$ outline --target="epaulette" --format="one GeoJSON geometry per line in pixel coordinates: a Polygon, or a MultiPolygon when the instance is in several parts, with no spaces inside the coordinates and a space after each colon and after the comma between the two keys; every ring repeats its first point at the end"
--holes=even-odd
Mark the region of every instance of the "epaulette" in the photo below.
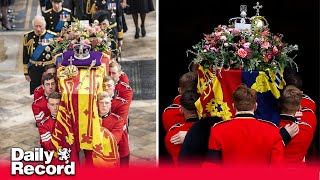
{"type": "Polygon", "coordinates": [[[40,96],[38,99],[34,100],[33,104],[35,104],[35,103],[43,98],[43,96],[40,96]]]}
{"type": "Polygon", "coordinates": [[[40,123],[41,125],[45,124],[43,123],[48,120],[50,116],[48,116],[44,118],[40,123]]]}
{"type": "Polygon", "coordinates": [[[314,111],[306,107],[302,107],[301,106],[300,111],[305,112],[305,111],[309,111],[313,113],[314,113],[314,111]]]}
{"type": "Polygon", "coordinates": [[[118,115],[113,113],[111,114],[118,118],[118,121],[121,117],[118,115]]]}
{"type": "Polygon", "coordinates": [[[313,102],[315,102],[310,98],[311,97],[305,94],[303,94],[303,98],[305,98],[313,102]]]}
{"type": "Polygon", "coordinates": [[[180,97],[181,97],[181,95],[177,95],[174,99],[175,100],[180,97]]]}
{"type": "Polygon", "coordinates": [[[48,12],[52,11],[52,7],[51,9],[45,10],[44,13],[48,13],[48,12]]]}
{"type": "Polygon", "coordinates": [[[175,128],[181,127],[185,124],[176,123],[178,124],[175,124],[171,127],[170,127],[168,131],[169,131],[175,128]]]}
{"type": "Polygon", "coordinates": [[[43,87],[41,85],[39,86],[34,90],[38,90],[43,87]]]}
{"type": "Polygon", "coordinates": [[[47,32],[52,34],[56,36],[58,34],[52,31],[48,30],[47,30],[47,32]]]}
{"type": "Polygon", "coordinates": [[[278,126],[272,122],[271,121],[267,121],[262,119],[256,119],[262,122],[264,122],[274,126],[278,128],[278,126]]]}
{"type": "Polygon", "coordinates": [[[233,120],[224,120],[219,122],[218,122],[213,125],[212,127],[214,127],[223,123],[229,122],[233,120]]]}
{"type": "Polygon", "coordinates": [[[64,8],[62,9],[68,12],[71,12],[71,10],[67,8],[64,8]]]}
{"type": "Polygon", "coordinates": [[[128,103],[127,102],[126,100],[122,98],[117,96],[116,99],[120,100],[124,103],[128,103]]]}
{"type": "Polygon", "coordinates": [[[308,127],[312,128],[311,125],[308,124],[308,123],[301,121],[297,121],[296,124],[310,126],[308,127]]]}
{"type": "Polygon", "coordinates": [[[119,83],[126,87],[126,89],[131,89],[131,87],[127,84],[125,82],[121,82],[119,83]]]}
{"type": "Polygon", "coordinates": [[[25,33],[24,32],[24,36],[28,35],[30,33],[34,32],[34,30],[30,30],[32,31],[29,31],[25,33]]]}
{"type": "Polygon", "coordinates": [[[172,108],[180,108],[180,105],[176,104],[173,104],[171,105],[166,108],[165,108],[164,112],[165,111],[172,108]]]}

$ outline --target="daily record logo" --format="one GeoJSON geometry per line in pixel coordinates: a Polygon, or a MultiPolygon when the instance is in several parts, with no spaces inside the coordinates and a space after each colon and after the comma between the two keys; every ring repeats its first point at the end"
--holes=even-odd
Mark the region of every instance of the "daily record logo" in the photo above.
{"type": "Polygon", "coordinates": [[[11,148],[11,175],[34,175],[32,174],[42,175],[46,174],[51,175],[60,175],[63,173],[66,175],[75,175],[75,162],[69,162],[71,150],[66,148],[59,149],[58,152],[59,160],[64,161],[65,165],[51,165],[52,160],[54,156],[54,151],[46,151],[42,148],[35,148],[34,151],[25,151],[20,148],[11,148]],[[40,162],[40,164],[34,165],[25,165],[20,161],[29,162],[40,162]]]}

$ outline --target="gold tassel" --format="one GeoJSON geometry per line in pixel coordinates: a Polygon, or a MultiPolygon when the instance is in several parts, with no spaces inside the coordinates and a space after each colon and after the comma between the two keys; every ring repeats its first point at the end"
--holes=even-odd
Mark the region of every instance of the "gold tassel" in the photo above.
{"type": "Polygon", "coordinates": [[[34,39],[30,39],[27,43],[28,35],[27,33],[24,37],[24,40],[23,45],[27,47],[27,51],[30,56],[33,52],[33,47],[34,39]]]}
{"type": "Polygon", "coordinates": [[[86,12],[87,14],[91,14],[92,18],[93,16],[96,12],[96,0],[94,2],[91,7],[91,2],[92,1],[88,0],[86,6],[86,12]]]}
{"type": "Polygon", "coordinates": [[[91,13],[92,19],[93,17],[96,12],[96,1],[95,1],[92,6],[91,9],[91,13]]]}

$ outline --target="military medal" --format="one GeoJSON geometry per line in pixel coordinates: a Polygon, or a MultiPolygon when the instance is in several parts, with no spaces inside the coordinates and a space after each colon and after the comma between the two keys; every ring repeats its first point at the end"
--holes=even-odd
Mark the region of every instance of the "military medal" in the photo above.
{"type": "Polygon", "coordinates": [[[51,54],[48,54],[44,57],[48,60],[49,60],[51,56],[49,55],[51,54]]]}
{"type": "Polygon", "coordinates": [[[102,2],[102,4],[106,4],[106,1],[104,0],[102,2]]]}
{"type": "Polygon", "coordinates": [[[46,52],[49,52],[51,49],[48,45],[45,49],[46,52]]]}

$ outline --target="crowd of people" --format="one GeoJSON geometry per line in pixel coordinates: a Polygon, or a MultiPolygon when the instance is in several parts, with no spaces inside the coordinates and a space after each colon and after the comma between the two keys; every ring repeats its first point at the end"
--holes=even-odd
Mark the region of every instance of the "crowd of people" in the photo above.
{"type": "Polygon", "coordinates": [[[289,73],[285,77],[286,85],[282,91],[279,99],[280,123],[276,124],[266,120],[256,118],[255,111],[259,105],[257,102],[257,92],[244,84],[240,84],[235,90],[232,95],[233,106],[235,113],[233,117],[229,120],[224,120],[219,117],[204,117],[199,119],[195,103],[199,99],[200,95],[197,91],[197,73],[193,72],[187,72],[180,77],[178,90],[179,94],[173,101],[171,105],[166,108],[162,114],[162,123],[166,133],[164,141],[168,153],[171,157],[174,166],[179,167],[294,167],[304,167],[314,162],[308,162],[306,158],[307,153],[312,143],[317,125],[317,119],[315,114],[316,104],[309,96],[303,94],[302,87],[302,81],[297,73],[289,73]]]}

